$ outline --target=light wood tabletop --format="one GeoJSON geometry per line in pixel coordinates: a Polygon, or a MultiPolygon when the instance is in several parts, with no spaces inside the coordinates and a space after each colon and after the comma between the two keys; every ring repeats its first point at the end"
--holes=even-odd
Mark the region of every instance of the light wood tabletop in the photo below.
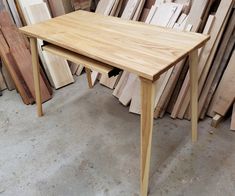
{"type": "Polygon", "coordinates": [[[102,62],[133,73],[150,80],[156,80],[160,74],[164,72],[190,53],[193,50],[201,47],[209,38],[209,36],[190,32],[179,32],[174,30],[132,21],[125,20],[113,17],[109,17],[84,11],[79,11],[30,26],[20,28],[20,31],[29,36],[40,38],[53,44],[102,62]]]}
{"type": "Polygon", "coordinates": [[[72,13],[30,26],[20,28],[21,32],[30,37],[33,67],[34,81],[38,116],[43,116],[39,75],[39,66],[37,48],[37,38],[41,39],[47,43],[43,48],[46,50],[75,62],[83,62],[86,70],[89,87],[91,87],[91,69],[102,70],[108,72],[117,68],[136,74],[140,77],[141,83],[141,130],[140,139],[141,141],[140,150],[141,169],[140,196],[147,196],[148,192],[148,186],[150,165],[154,110],[155,96],[155,82],[160,76],[163,73],[173,66],[183,58],[189,56],[189,61],[191,89],[192,142],[197,140],[198,76],[198,50],[209,40],[209,36],[195,33],[186,32],[182,32],[133,21],[124,20],[119,18],[104,16],[99,14],[82,11],[72,13]]]}

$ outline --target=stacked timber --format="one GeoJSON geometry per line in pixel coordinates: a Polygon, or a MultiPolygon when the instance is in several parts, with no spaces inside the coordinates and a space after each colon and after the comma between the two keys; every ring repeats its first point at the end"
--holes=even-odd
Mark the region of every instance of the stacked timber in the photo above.
{"type": "MultiPolygon", "coordinates": [[[[11,76],[10,80],[14,81],[14,85],[21,96],[24,103],[27,104],[31,104],[35,102],[35,93],[34,89],[32,65],[31,56],[28,43],[26,39],[19,33],[8,12],[3,4],[0,4],[0,27],[1,25],[0,34],[0,53],[2,61],[7,72],[8,76],[11,76]]],[[[51,99],[51,89],[44,75],[41,70],[40,81],[42,97],[42,101],[44,102],[51,99]]]]}
{"type": "MultiPolygon", "coordinates": [[[[30,59],[29,44],[26,38],[18,34],[16,27],[22,26],[36,23],[80,9],[90,10],[90,6],[98,14],[109,16],[119,17],[126,20],[142,21],[148,24],[171,28],[177,31],[187,31],[198,32],[211,35],[211,39],[199,52],[198,78],[199,86],[199,109],[198,118],[202,120],[207,116],[212,117],[212,125],[215,126],[224,118],[232,114],[231,129],[235,131],[235,88],[234,71],[235,55],[234,49],[235,41],[235,21],[234,0],[152,0],[55,0],[1,0],[1,29],[0,44],[1,48],[0,52],[1,56],[0,73],[0,91],[6,89],[10,90],[17,89],[23,100],[27,104],[34,102],[34,95],[32,79],[29,74],[24,72],[26,68],[30,65],[30,61],[19,59],[19,55],[24,56],[30,59]],[[7,30],[9,25],[11,27],[10,34],[7,30]]],[[[186,119],[190,120],[190,88],[188,64],[187,57],[177,64],[162,75],[156,83],[156,94],[154,114],[155,118],[161,118],[168,112],[173,119],[186,119]]],[[[73,75],[80,75],[84,69],[83,65],[79,65],[69,62],[64,59],[41,50],[42,41],[38,40],[38,44],[39,54],[42,65],[41,76],[44,92],[44,101],[51,99],[51,89],[47,81],[48,77],[51,86],[57,89],[73,82],[73,75]]],[[[140,114],[140,82],[138,77],[134,74],[129,73],[125,71],[121,71],[119,75],[110,78],[97,72],[92,71],[92,81],[93,85],[99,81],[99,83],[113,90],[113,95],[124,105],[129,107],[129,111],[136,114],[140,114]]]]}

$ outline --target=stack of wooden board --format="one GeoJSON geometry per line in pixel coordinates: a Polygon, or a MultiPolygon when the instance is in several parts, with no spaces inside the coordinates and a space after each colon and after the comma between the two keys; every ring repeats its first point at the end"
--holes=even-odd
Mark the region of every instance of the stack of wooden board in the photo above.
{"type": "MultiPolygon", "coordinates": [[[[13,23],[9,14],[6,10],[4,6],[0,3],[0,24],[1,28],[0,33],[0,52],[1,58],[15,84],[17,90],[21,96],[25,104],[31,104],[35,102],[35,95],[33,78],[32,69],[31,55],[26,41],[23,37],[18,31],[14,23],[13,23]]],[[[51,99],[51,95],[52,91],[45,77],[41,71],[40,80],[42,97],[42,101],[44,102],[51,99]]]]}
{"type": "MultiPolygon", "coordinates": [[[[67,61],[64,59],[60,57],[41,50],[41,45],[42,47],[43,43],[41,40],[38,40],[38,49],[41,60],[48,77],[52,86],[57,89],[67,85],[74,82],[74,80],[70,69],[67,61]]],[[[38,0],[28,2],[24,0],[19,0],[20,5],[23,12],[24,18],[25,18],[28,25],[37,23],[51,18],[50,13],[48,9],[47,4],[42,1],[38,0]]]]}
{"type": "MultiPolygon", "coordinates": [[[[234,72],[233,66],[235,59],[235,52],[233,51],[235,43],[235,21],[234,0],[225,0],[221,1],[207,0],[106,0],[100,0],[98,4],[95,12],[102,15],[120,17],[126,20],[138,20],[153,25],[157,25],[174,29],[178,31],[187,31],[200,32],[206,34],[210,34],[211,38],[204,48],[199,51],[199,63],[198,67],[199,77],[199,110],[198,118],[203,119],[208,116],[213,117],[212,124],[217,125],[221,119],[232,111],[232,118],[231,129],[235,130],[235,92],[233,87],[235,83],[233,78],[234,72]]],[[[23,25],[32,24],[49,19],[53,16],[58,16],[75,10],[82,9],[89,10],[90,3],[86,0],[2,0],[0,4],[4,11],[2,12],[0,42],[2,63],[0,67],[0,91],[6,89],[12,90],[16,88],[22,97],[25,103],[29,104],[34,102],[34,95],[32,83],[31,79],[25,71],[30,62],[19,58],[19,54],[30,60],[29,45],[27,39],[18,34],[15,27],[12,28],[14,22],[18,28],[23,25]]],[[[190,119],[190,92],[188,65],[188,59],[184,59],[162,75],[156,83],[155,118],[163,117],[166,112],[170,113],[172,118],[186,119],[190,119]]],[[[93,86],[98,79],[101,85],[114,89],[113,95],[118,98],[121,103],[126,106],[130,106],[129,111],[133,113],[140,114],[140,84],[139,79],[136,75],[121,71],[117,76],[109,78],[93,70],[92,75],[93,86]]],[[[50,82],[55,88],[59,88],[73,82],[73,74],[80,75],[84,66],[68,62],[64,59],[60,57],[41,50],[43,43],[39,40],[38,45],[40,58],[47,76],[50,82]]],[[[44,101],[48,100],[51,96],[51,92],[46,79],[42,73],[41,78],[44,91],[44,101]]]]}
{"type": "MultiPolygon", "coordinates": [[[[211,39],[207,44],[200,52],[199,64],[198,68],[199,76],[199,116],[202,120],[206,114],[213,117],[215,113],[218,115],[216,109],[212,113],[213,103],[217,104],[216,98],[220,93],[216,89],[219,84],[223,85],[223,79],[220,80],[229,60],[234,44],[234,39],[233,32],[235,20],[233,10],[234,0],[217,1],[205,0],[192,1],[186,0],[175,0],[174,2],[161,0],[149,0],[145,2],[136,0],[137,1],[127,1],[126,6],[121,16],[126,19],[141,20],[154,25],[158,25],[179,30],[190,30],[194,32],[200,32],[211,35],[211,39]],[[142,11],[137,18],[133,18],[135,12],[139,7],[142,11]],[[127,9],[134,8],[132,13],[127,9]]],[[[188,60],[184,59],[174,67],[160,77],[156,84],[155,118],[162,117],[167,112],[171,113],[171,118],[190,119],[189,79],[188,66],[188,60]]],[[[129,112],[140,114],[140,87],[138,77],[123,71],[118,77],[109,78],[101,76],[100,83],[114,90],[113,95],[118,98],[121,103],[126,106],[130,105],[129,112]]],[[[228,107],[225,107],[227,112],[234,102],[232,94],[229,101],[228,107]]],[[[225,115],[224,112],[219,115],[225,115]]]]}

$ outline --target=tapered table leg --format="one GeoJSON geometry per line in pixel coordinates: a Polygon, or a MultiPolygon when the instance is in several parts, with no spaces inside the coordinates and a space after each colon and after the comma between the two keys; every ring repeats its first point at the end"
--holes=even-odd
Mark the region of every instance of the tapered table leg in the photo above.
{"type": "Polygon", "coordinates": [[[40,86],[40,67],[38,57],[37,39],[35,38],[30,38],[30,42],[32,58],[33,73],[34,81],[35,92],[37,108],[37,113],[39,117],[42,116],[43,116],[42,105],[41,95],[40,86]]]}
{"type": "Polygon", "coordinates": [[[149,173],[150,167],[151,148],[152,138],[152,134],[154,114],[154,104],[155,90],[155,86],[153,82],[152,81],[141,78],[140,77],[141,81],[141,175],[141,179],[140,188],[141,196],[147,196],[148,192],[149,173]]]}
{"type": "Polygon", "coordinates": [[[198,50],[193,50],[189,55],[190,76],[190,83],[191,89],[190,87],[191,93],[191,114],[192,132],[192,142],[196,142],[197,141],[198,133],[197,135],[198,127],[198,50]]]}
{"type": "Polygon", "coordinates": [[[94,86],[92,84],[91,71],[89,68],[85,68],[87,79],[89,88],[92,88],[94,86]]]}

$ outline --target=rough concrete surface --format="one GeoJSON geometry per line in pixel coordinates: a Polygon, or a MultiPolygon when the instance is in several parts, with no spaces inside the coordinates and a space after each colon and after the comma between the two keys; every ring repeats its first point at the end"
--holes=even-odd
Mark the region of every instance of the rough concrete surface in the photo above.
{"type": "MultiPolygon", "coordinates": [[[[25,106],[15,91],[4,91],[0,101],[0,195],[29,196],[137,196],[139,192],[139,160],[140,130],[139,116],[129,113],[127,108],[121,105],[112,95],[112,91],[98,84],[92,90],[88,89],[84,74],[77,79],[76,83],[56,91],[53,99],[43,105],[45,116],[37,119],[35,106],[25,106]]],[[[222,123],[219,128],[214,130],[210,126],[210,119],[205,120],[199,124],[199,141],[192,146],[190,138],[190,122],[183,120],[173,120],[166,115],[163,119],[154,121],[154,126],[149,195],[154,196],[162,195],[171,196],[235,196],[235,133],[229,130],[230,118],[222,123]],[[213,130],[213,134],[208,133],[213,130]]]]}

